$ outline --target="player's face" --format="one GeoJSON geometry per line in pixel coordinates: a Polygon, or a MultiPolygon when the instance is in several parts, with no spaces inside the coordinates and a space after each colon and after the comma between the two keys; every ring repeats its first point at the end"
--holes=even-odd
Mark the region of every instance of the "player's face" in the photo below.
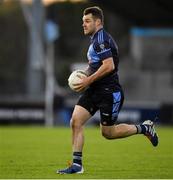
{"type": "Polygon", "coordinates": [[[87,35],[93,35],[96,31],[97,24],[97,20],[94,19],[92,15],[93,14],[86,14],[88,15],[84,15],[83,18],[83,24],[82,25],[84,30],[84,34],[87,35]]]}

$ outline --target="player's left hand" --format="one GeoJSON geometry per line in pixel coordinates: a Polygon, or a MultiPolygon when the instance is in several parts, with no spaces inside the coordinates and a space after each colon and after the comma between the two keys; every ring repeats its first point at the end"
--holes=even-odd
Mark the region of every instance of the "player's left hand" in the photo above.
{"type": "Polygon", "coordinates": [[[73,85],[75,86],[74,89],[76,92],[81,92],[85,90],[90,84],[89,79],[89,77],[83,77],[85,78],[81,78],[80,82],[73,85]]]}

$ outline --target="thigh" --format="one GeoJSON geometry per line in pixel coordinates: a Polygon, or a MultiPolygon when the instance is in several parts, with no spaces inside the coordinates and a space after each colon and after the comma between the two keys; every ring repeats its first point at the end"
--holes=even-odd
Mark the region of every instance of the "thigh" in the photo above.
{"type": "Polygon", "coordinates": [[[83,107],[79,105],[76,105],[73,112],[71,120],[71,123],[74,123],[79,125],[80,126],[84,125],[89,119],[90,119],[91,115],[88,111],[89,110],[87,110],[83,107]]]}
{"type": "Polygon", "coordinates": [[[78,101],[77,105],[81,106],[82,107],[87,110],[90,114],[92,117],[98,109],[97,103],[95,102],[96,98],[96,96],[95,96],[93,91],[89,89],[83,94],[82,94],[78,101]]]}
{"type": "Polygon", "coordinates": [[[105,126],[110,126],[114,125],[118,117],[119,112],[122,106],[124,100],[124,96],[122,91],[118,91],[108,94],[106,94],[100,104],[100,110],[101,120],[101,124],[105,126]]]}

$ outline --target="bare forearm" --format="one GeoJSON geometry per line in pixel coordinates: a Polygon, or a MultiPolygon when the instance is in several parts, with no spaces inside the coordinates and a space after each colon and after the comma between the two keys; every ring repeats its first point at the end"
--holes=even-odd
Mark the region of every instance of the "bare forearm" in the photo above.
{"type": "MultiPolygon", "coordinates": [[[[106,60],[102,61],[102,64],[98,70],[93,74],[92,74],[85,78],[84,78],[80,80],[82,81],[77,84],[76,85],[75,90],[76,92],[80,92],[84,90],[86,87],[90,86],[93,82],[98,80],[106,75],[110,73],[114,70],[114,63],[112,58],[107,58],[106,60]]],[[[89,74],[89,69],[90,71],[89,67],[86,71],[87,73],[87,70],[89,74]]]]}
{"type": "Polygon", "coordinates": [[[108,61],[105,60],[98,70],[93,74],[88,77],[90,82],[90,84],[97,80],[98,80],[103,77],[105,76],[114,70],[114,66],[113,61],[108,60],[108,61]]]}
{"type": "Polygon", "coordinates": [[[95,73],[89,76],[90,83],[94,83],[93,82],[98,80],[110,73],[112,71],[110,69],[104,66],[101,66],[95,73]]]}

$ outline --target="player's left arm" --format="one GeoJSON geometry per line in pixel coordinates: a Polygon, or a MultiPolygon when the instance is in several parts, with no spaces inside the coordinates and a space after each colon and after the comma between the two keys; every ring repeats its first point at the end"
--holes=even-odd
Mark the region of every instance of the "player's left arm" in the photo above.
{"type": "Polygon", "coordinates": [[[78,85],[77,83],[76,86],[75,90],[79,92],[83,90],[91,84],[96,81],[102,78],[113,71],[115,67],[114,66],[113,58],[111,57],[109,57],[105,59],[102,62],[102,64],[97,71],[93,74],[85,78],[81,79],[81,81],[78,85]]]}

